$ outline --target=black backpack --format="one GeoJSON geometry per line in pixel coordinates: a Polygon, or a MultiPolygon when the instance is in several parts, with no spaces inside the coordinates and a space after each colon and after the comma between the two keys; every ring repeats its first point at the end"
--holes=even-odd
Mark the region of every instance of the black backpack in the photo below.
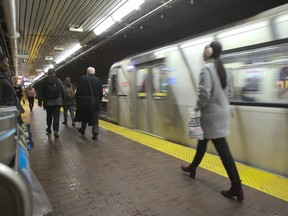
{"type": "Polygon", "coordinates": [[[47,79],[45,83],[45,97],[48,98],[57,98],[61,96],[60,90],[60,86],[59,86],[57,78],[53,76],[49,76],[48,78],[47,76],[47,79]]]}

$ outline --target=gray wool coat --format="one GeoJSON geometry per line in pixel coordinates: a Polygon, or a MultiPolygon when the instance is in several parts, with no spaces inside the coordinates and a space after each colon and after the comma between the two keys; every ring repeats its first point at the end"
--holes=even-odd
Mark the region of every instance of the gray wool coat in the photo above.
{"type": "Polygon", "coordinates": [[[220,138],[228,136],[230,132],[229,125],[229,98],[231,98],[233,94],[233,88],[232,75],[227,72],[227,85],[225,89],[222,88],[217,72],[214,60],[209,60],[203,67],[200,73],[197,97],[196,110],[201,110],[201,124],[204,134],[204,139],[213,139],[220,138]]]}

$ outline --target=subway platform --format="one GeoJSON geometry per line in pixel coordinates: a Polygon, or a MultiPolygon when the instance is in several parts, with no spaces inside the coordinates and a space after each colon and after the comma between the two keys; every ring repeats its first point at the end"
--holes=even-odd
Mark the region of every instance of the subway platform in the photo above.
{"type": "Polygon", "coordinates": [[[219,157],[207,154],[204,158],[203,164],[198,168],[195,180],[191,179],[180,170],[180,164],[190,161],[195,151],[193,149],[153,137],[100,120],[100,133],[97,141],[92,140],[91,127],[87,128],[85,136],[80,135],[69,119],[67,126],[61,124],[64,115],[61,114],[59,138],[46,134],[46,112],[36,104],[31,114],[26,104],[26,111],[23,115],[24,122],[31,123],[34,143],[34,148],[30,152],[30,158],[31,168],[45,190],[54,210],[47,215],[60,216],[95,216],[199,216],[217,215],[226,216],[288,216],[288,178],[279,176],[236,163],[242,179],[245,196],[245,200],[241,202],[223,197],[219,191],[229,189],[230,184],[221,163],[219,157]]]}

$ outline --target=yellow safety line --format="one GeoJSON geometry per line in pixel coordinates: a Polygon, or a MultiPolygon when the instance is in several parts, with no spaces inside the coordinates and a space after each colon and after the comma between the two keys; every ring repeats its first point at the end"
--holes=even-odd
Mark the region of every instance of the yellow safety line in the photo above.
{"type": "MultiPolygon", "coordinates": [[[[195,153],[195,149],[177,144],[172,142],[161,139],[120,126],[104,121],[100,121],[100,127],[101,127],[115,133],[142,144],[151,148],[155,149],[172,156],[187,162],[191,162],[191,160],[195,153]]],[[[236,165],[239,171],[243,184],[278,198],[288,202],[288,178],[271,173],[261,170],[236,162],[236,165]]],[[[227,175],[219,157],[211,154],[207,153],[203,159],[201,163],[201,167],[203,168],[221,175],[227,177],[227,175]]]]}

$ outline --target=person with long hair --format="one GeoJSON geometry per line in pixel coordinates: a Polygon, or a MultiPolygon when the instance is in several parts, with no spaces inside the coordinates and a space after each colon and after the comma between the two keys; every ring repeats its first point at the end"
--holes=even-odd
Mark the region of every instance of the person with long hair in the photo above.
{"type": "Polygon", "coordinates": [[[181,165],[181,169],[186,172],[189,172],[191,178],[195,179],[196,173],[196,169],[201,162],[207,149],[207,143],[211,139],[219,155],[231,182],[231,188],[225,191],[221,191],[222,195],[228,198],[232,198],[236,196],[238,201],[244,200],[244,196],[238,171],[233,158],[231,154],[225,137],[229,135],[229,96],[231,96],[233,92],[233,84],[231,74],[227,73],[220,59],[222,48],[220,42],[214,41],[205,47],[203,54],[203,58],[206,63],[203,67],[200,73],[196,106],[195,110],[201,110],[201,119],[200,117],[201,124],[204,134],[204,139],[198,141],[197,150],[192,163],[188,166],[181,165]]]}

